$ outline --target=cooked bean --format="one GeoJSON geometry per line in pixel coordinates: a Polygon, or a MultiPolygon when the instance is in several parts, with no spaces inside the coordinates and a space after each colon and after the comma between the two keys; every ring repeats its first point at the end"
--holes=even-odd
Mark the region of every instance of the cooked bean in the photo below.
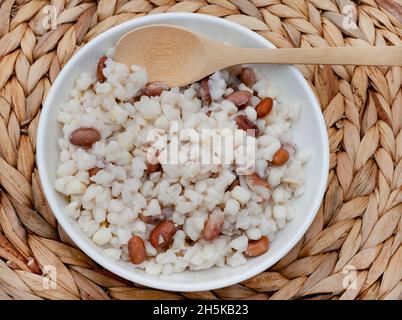
{"type": "Polygon", "coordinates": [[[239,129],[241,129],[248,132],[246,133],[251,136],[258,136],[259,132],[259,129],[257,125],[249,119],[248,118],[248,117],[244,115],[240,115],[236,117],[236,123],[239,129]]]}
{"type": "Polygon", "coordinates": [[[141,211],[141,213],[139,213],[138,218],[144,222],[148,224],[155,224],[161,221],[162,220],[162,216],[161,215],[153,216],[148,216],[144,215],[141,211]]]}
{"type": "Polygon", "coordinates": [[[273,104],[273,100],[272,99],[268,97],[261,100],[257,105],[255,109],[256,109],[257,115],[258,118],[262,118],[266,116],[271,112],[273,104]]]}
{"type": "Polygon", "coordinates": [[[79,128],[72,132],[70,136],[70,141],[73,145],[85,147],[89,147],[93,145],[93,144],[101,139],[101,135],[98,130],[97,130],[93,128],[79,128]]]}
{"type": "Polygon", "coordinates": [[[285,164],[289,159],[290,156],[288,151],[286,149],[282,148],[280,148],[275,154],[271,162],[274,166],[281,166],[285,164]]]}
{"type": "Polygon", "coordinates": [[[269,183],[264,179],[260,177],[257,173],[253,173],[247,176],[247,178],[248,180],[249,178],[253,185],[257,186],[261,186],[265,188],[271,189],[271,187],[269,183]]]}
{"type": "Polygon", "coordinates": [[[209,216],[205,224],[203,231],[203,238],[208,241],[212,240],[213,239],[217,236],[219,235],[222,230],[224,223],[224,217],[222,213],[220,212],[214,212],[209,215],[209,216]]]}
{"type": "Polygon", "coordinates": [[[106,65],[105,64],[105,60],[106,62],[107,58],[106,56],[102,56],[99,60],[98,62],[97,69],[97,78],[100,83],[103,83],[106,79],[106,78],[103,73],[103,69],[104,69],[106,65]]]}
{"type": "Polygon", "coordinates": [[[255,257],[263,254],[268,251],[269,247],[269,240],[266,236],[262,236],[259,240],[249,240],[247,249],[243,254],[249,257],[255,257]]]}
{"type": "Polygon", "coordinates": [[[161,249],[166,247],[172,239],[177,230],[174,223],[173,222],[169,220],[165,220],[157,225],[152,231],[150,235],[150,241],[152,245],[155,249],[161,249]]]}
{"type": "Polygon", "coordinates": [[[243,90],[241,91],[236,91],[226,96],[225,99],[230,101],[235,104],[238,109],[243,109],[249,105],[251,101],[252,95],[249,91],[243,90]]]}
{"type": "Polygon", "coordinates": [[[246,68],[242,68],[240,75],[240,79],[245,85],[249,87],[253,86],[256,82],[256,77],[254,72],[251,68],[245,67],[246,68]]]}
{"type": "Polygon", "coordinates": [[[144,242],[141,237],[137,236],[134,236],[129,240],[128,245],[128,253],[130,261],[134,264],[139,264],[141,263],[145,260],[146,254],[145,246],[144,242]]]}
{"type": "Polygon", "coordinates": [[[92,168],[88,170],[89,177],[91,177],[95,175],[101,170],[103,169],[96,167],[92,168]]]}
{"type": "Polygon", "coordinates": [[[147,168],[147,172],[148,174],[156,172],[161,171],[162,167],[160,163],[159,162],[155,163],[153,163],[147,162],[146,164],[147,168]]]}
{"type": "Polygon", "coordinates": [[[204,78],[200,83],[199,95],[203,103],[207,104],[208,106],[212,101],[212,99],[210,93],[208,82],[208,78],[204,78]]]}
{"type": "Polygon", "coordinates": [[[160,81],[156,81],[154,82],[150,82],[145,85],[141,93],[143,94],[141,95],[152,96],[159,96],[163,93],[162,92],[169,89],[169,86],[165,83],[160,81]]]}

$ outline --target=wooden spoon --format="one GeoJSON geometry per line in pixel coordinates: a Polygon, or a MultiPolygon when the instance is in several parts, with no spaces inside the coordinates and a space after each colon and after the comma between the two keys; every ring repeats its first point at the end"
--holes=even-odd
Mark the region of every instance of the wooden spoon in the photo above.
{"type": "Polygon", "coordinates": [[[140,65],[147,69],[150,81],[164,81],[171,87],[186,85],[199,80],[219,70],[235,65],[249,63],[298,64],[384,65],[391,66],[402,66],[402,47],[342,47],[308,48],[260,49],[237,48],[214,41],[180,27],[165,25],[152,25],[136,29],[124,35],[117,43],[115,59],[128,65],[140,65]]]}

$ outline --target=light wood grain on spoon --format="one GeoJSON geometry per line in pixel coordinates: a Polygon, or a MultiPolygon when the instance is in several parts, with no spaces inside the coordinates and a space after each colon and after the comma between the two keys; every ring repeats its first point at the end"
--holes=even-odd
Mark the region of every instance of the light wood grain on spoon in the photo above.
{"type": "Polygon", "coordinates": [[[131,65],[135,64],[145,67],[149,75],[150,81],[162,81],[172,86],[182,86],[199,80],[219,70],[233,65],[251,63],[294,64],[322,64],[345,65],[371,65],[402,66],[402,47],[341,47],[309,48],[259,49],[237,48],[222,44],[180,27],[165,25],[153,25],[136,29],[124,35],[117,43],[115,57],[117,61],[131,65]]]}

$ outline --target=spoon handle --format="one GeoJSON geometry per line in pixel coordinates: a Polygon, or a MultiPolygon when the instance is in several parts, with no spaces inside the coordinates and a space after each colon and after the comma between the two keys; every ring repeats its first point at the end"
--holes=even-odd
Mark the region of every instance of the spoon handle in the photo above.
{"type": "Polygon", "coordinates": [[[261,63],[284,64],[321,64],[344,65],[373,65],[396,66],[402,66],[402,47],[393,46],[391,47],[336,47],[314,48],[294,48],[272,49],[236,49],[236,54],[232,54],[238,62],[238,64],[247,63],[261,63]]]}

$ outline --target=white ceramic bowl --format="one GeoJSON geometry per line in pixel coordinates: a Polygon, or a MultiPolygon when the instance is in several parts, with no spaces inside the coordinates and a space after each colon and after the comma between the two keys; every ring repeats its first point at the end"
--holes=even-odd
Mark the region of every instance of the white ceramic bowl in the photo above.
{"type": "Polygon", "coordinates": [[[117,262],[106,256],[79,230],[75,222],[65,215],[62,209],[67,201],[53,189],[53,185],[59,153],[57,141],[61,134],[61,129],[56,120],[62,100],[66,100],[76,78],[81,71],[95,70],[97,61],[107,48],[114,45],[123,34],[138,27],[153,24],[170,24],[184,27],[216,40],[228,42],[234,46],[256,48],[275,48],[272,44],[257,34],[239,25],[223,19],[199,14],[171,13],[146,16],[119,25],[101,34],[78,51],[61,71],[48,94],[40,119],[37,140],[37,161],[41,182],[49,204],[61,226],[75,243],[91,258],[105,268],[124,278],[143,285],[164,290],[183,291],[191,291],[210,290],[234,284],[249,278],[269,268],[287,253],[299,241],[314,219],[325,191],[328,172],[329,152],[327,132],[319,104],[305,79],[295,67],[286,65],[264,65],[260,66],[268,79],[275,83],[285,101],[299,101],[302,105],[301,117],[293,128],[294,140],[299,146],[311,148],[314,154],[305,169],[306,176],[305,193],[295,201],[297,216],[278,233],[268,252],[261,256],[249,259],[246,265],[236,268],[225,267],[193,272],[188,271],[167,276],[152,276],[128,263],[117,262]]]}

